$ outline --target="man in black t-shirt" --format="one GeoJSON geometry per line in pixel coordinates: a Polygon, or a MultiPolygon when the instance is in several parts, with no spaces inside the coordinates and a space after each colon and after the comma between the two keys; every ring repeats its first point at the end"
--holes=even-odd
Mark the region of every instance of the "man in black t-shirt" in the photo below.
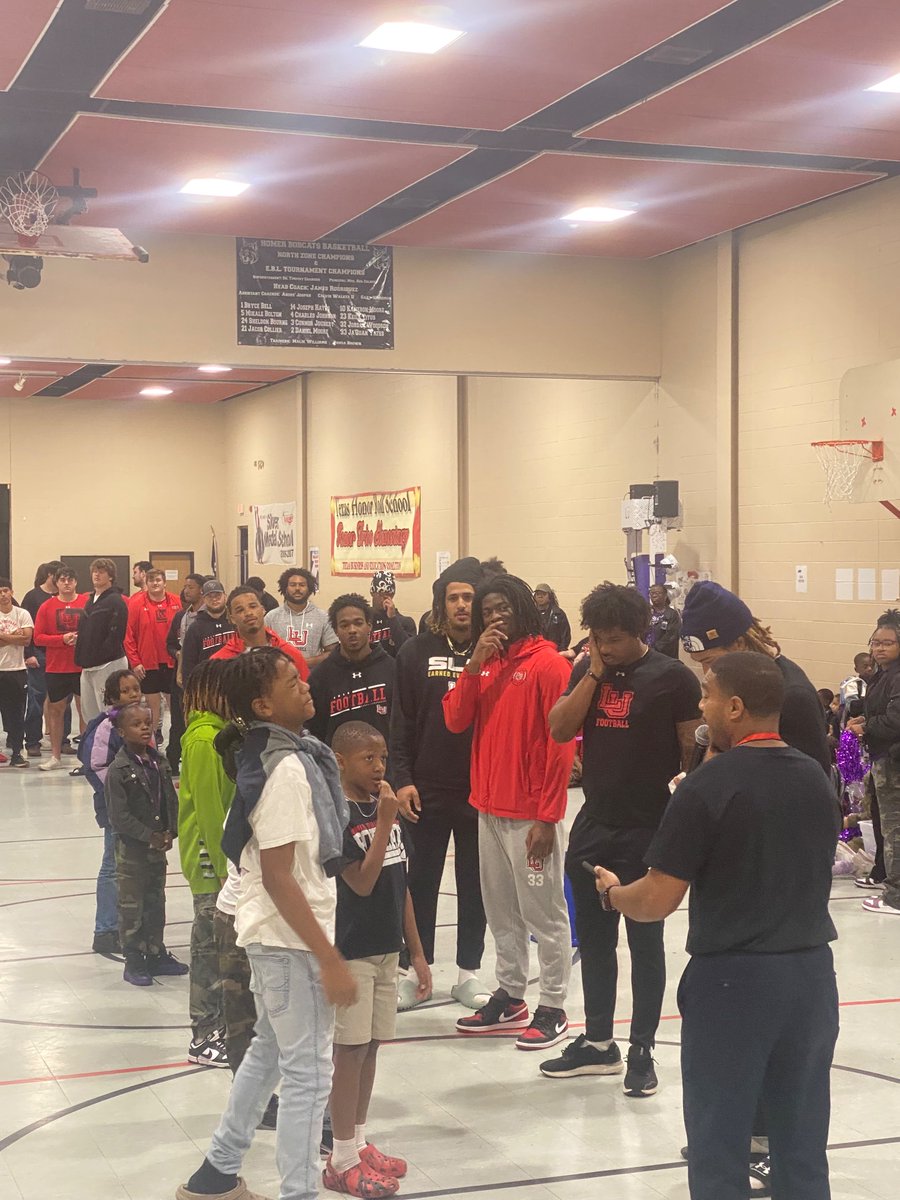
{"type": "Polygon", "coordinates": [[[744,1200],[747,1194],[747,1156],[759,1101],[768,1112],[773,1195],[791,1200],[830,1200],[826,1151],[830,1110],[830,1069],[838,1028],[838,1000],[830,944],[837,936],[828,911],[832,864],[839,826],[829,782],[810,758],[787,746],[777,730],[786,685],[776,662],[762,654],[732,653],[715,659],[705,679],[701,704],[715,756],[679,784],[645,858],[650,871],[629,886],[604,866],[594,869],[603,909],[649,924],[673,913],[691,887],[687,949],[691,957],[681,981],[683,1104],[690,1147],[689,1172],[691,1200],[744,1200]]]}
{"type": "Polygon", "coordinates": [[[395,657],[400,647],[410,638],[415,636],[417,631],[415,621],[411,618],[401,614],[395,605],[396,585],[395,578],[392,572],[388,570],[375,571],[372,579],[371,592],[373,616],[370,640],[372,644],[385,650],[391,657],[395,657]]]}
{"type": "MultiPolygon", "coordinates": [[[[541,1064],[541,1072],[551,1078],[622,1073],[624,1065],[613,1035],[617,979],[618,914],[600,911],[593,883],[581,866],[583,862],[611,864],[628,883],[644,874],[643,858],[669,802],[669,781],[689,763],[695,751],[695,731],[699,724],[700,685],[690,669],[644,644],[651,618],[648,602],[635,590],[605,582],[594,590],[582,603],[582,625],[590,631],[589,653],[573,671],[569,687],[550,713],[550,732],[557,742],[569,741],[583,725],[582,785],[586,801],[572,826],[566,857],[566,870],[573,893],[580,951],[586,1022],[585,1033],[567,1046],[560,1058],[541,1064]]],[[[640,924],[625,920],[632,963],[633,1012],[624,1092],[635,1097],[650,1095],[658,1088],[652,1056],[666,982],[663,922],[640,924]]]]}

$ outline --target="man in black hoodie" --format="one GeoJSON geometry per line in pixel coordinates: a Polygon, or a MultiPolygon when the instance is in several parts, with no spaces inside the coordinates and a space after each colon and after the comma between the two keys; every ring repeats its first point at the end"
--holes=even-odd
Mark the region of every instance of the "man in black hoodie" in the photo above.
{"type": "MultiPolygon", "coordinates": [[[[472,601],[483,574],[477,558],[464,558],[450,565],[433,584],[434,600],[426,631],[404,643],[397,655],[396,695],[392,709],[389,768],[403,815],[408,819],[415,853],[410,862],[408,884],[426,960],[433,964],[438,897],[451,833],[454,839],[457,894],[457,962],[459,976],[450,993],[459,1003],[476,1010],[487,1001],[488,991],[477,979],[483,954],[486,923],[480,887],[478,845],[478,812],[469,804],[472,728],[459,735],[447,731],[441,699],[453,686],[472,654],[472,601]]],[[[398,1004],[402,1011],[418,1004],[414,979],[401,979],[398,1004]]]]}
{"type": "Polygon", "coordinates": [[[104,708],[103,694],[107,678],[113,671],[128,668],[128,662],[123,648],[128,616],[127,606],[120,590],[116,586],[116,565],[111,558],[101,557],[92,561],[90,568],[93,591],[84,608],[75,645],[75,662],[82,670],[80,682],[82,717],[85,723],[97,717],[104,708]]]}
{"type": "Polygon", "coordinates": [[[415,621],[411,618],[400,614],[394,602],[396,591],[395,577],[391,571],[383,570],[374,573],[371,586],[373,620],[370,639],[373,644],[381,646],[391,657],[395,657],[401,645],[410,638],[416,635],[415,621]]]}
{"type": "Polygon", "coordinates": [[[226,596],[224,586],[217,579],[209,579],[202,586],[202,605],[191,622],[184,637],[181,653],[181,678],[183,687],[196,666],[212,657],[228,640],[234,632],[234,626],[226,615],[226,596]]]}
{"type": "Polygon", "coordinates": [[[346,594],[337,598],[330,607],[328,617],[338,639],[338,645],[311,673],[308,681],[316,713],[306,724],[308,731],[330,746],[336,728],[348,721],[363,721],[373,726],[388,742],[390,709],[393,696],[396,668],[393,658],[378,645],[370,645],[374,612],[360,594],[346,594]]]}

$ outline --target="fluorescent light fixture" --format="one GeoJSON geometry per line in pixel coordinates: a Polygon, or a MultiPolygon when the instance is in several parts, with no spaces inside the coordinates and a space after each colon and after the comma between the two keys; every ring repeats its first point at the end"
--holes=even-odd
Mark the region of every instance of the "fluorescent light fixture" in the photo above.
{"type": "Polygon", "coordinates": [[[417,22],[384,22],[358,45],[362,47],[384,50],[426,54],[433,54],[447,47],[464,35],[463,31],[417,22]]]}
{"type": "Polygon", "coordinates": [[[900,72],[866,89],[867,91],[874,92],[900,93],[900,72]]]}
{"type": "Polygon", "coordinates": [[[182,194],[212,197],[236,197],[249,188],[250,184],[239,180],[220,178],[195,178],[188,181],[180,190],[182,194]]]}
{"type": "Polygon", "coordinates": [[[217,364],[207,364],[196,367],[198,371],[211,374],[231,372],[232,368],[230,366],[217,364]]]}
{"type": "Polygon", "coordinates": [[[0,365],[10,365],[12,361],[10,357],[0,356],[0,365]]]}
{"type": "Polygon", "coordinates": [[[155,398],[167,396],[172,394],[172,389],[155,385],[146,387],[140,390],[140,396],[155,398]]]}
{"type": "Polygon", "coordinates": [[[560,219],[570,222],[612,222],[633,215],[635,210],[598,206],[586,206],[573,211],[565,215],[560,219]]]}

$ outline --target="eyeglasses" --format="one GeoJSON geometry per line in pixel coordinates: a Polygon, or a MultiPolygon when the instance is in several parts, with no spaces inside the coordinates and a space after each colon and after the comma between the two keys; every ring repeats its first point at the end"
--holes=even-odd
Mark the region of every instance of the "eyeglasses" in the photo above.
{"type": "Polygon", "coordinates": [[[891,648],[898,645],[898,639],[892,640],[873,640],[869,643],[873,649],[891,648]]]}

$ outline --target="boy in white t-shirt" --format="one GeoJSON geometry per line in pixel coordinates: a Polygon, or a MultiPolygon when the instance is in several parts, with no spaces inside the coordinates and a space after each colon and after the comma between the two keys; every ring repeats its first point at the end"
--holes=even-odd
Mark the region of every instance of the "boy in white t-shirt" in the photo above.
{"type": "Polygon", "coordinates": [[[308,687],[299,677],[295,664],[279,650],[261,647],[234,659],[224,689],[230,710],[248,734],[238,757],[237,786],[222,844],[232,861],[240,856],[241,886],[235,913],[237,943],[247,951],[257,1006],[256,1033],[236,1074],[229,1101],[201,1167],[176,1191],[176,1200],[257,1200],[237,1174],[276,1084],[282,1079],[275,1148],[283,1195],[312,1200],[318,1193],[319,1144],[324,1110],[330,1090],[334,1007],[354,1003],[357,986],[334,945],[335,885],[328,871],[332,841],[340,852],[341,835],[334,832],[348,816],[332,753],[312,738],[308,749],[300,732],[313,710],[308,687]]]}
{"type": "Polygon", "coordinates": [[[22,754],[24,731],[26,671],[24,655],[25,647],[31,642],[34,621],[26,610],[13,604],[12,585],[10,579],[0,578],[0,715],[11,752],[10,767],[27,768],[29,764],[22,754]]]}

